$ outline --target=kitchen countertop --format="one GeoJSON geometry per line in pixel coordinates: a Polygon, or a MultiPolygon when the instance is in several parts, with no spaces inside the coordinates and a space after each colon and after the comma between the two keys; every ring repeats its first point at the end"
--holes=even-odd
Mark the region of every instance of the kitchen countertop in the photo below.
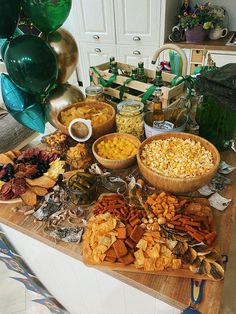
{"type": "Polygon", "coordinates": [[[164,43],[173,43],[182,48],[191,49],[201,49],[214,50],[231,51],[236,52],[236,46],[227,46],[225,45],[231,37],[233,33],[234,32],[229,32],[229,33],[226,37],[216,40],[210,40],[210,39],[203,41],[205,42],[197,43],[188,43],[184,41],[176,42],[174,42],[168,41],[164,43]]]}
{"type": "MultiPolygon", "coordinates": [[[[115,278],[173,306],[182,309],[189,305],[190,301],[190,279],[179,278],[168,276],[160,276],[139,272],[135,273],[119,271],[104,270],[104,272],[115,278]]],[[[25,216],[21,213],[12,211],[13,205],[0,205],[0,222],[13,228],[54,248],[81,261],[82,261],[81,250],[82,252],[82,244],[70,244],[62,242],[55,243],[40,227],[40,222],[35,223],[33,216],[25,216]]],[[[216,221],[218,236],[217,246],[219,247],[221,254],[228,254],[232,235],[233,222],[236,209],[235,204],[236,197],[235,193],[236,187],[236,171],[227,176],[234,181],[231,185],[226,186],[224,190],[219,193],[226,198],[231,198],[232,202],[224,212],[214,211],[216,221]]],[[[217,282],[207,281],[204,290],[203,299],[198,308],[202,313],[215,314],[219,313],[223,290],[224,285],[224,281],[217,282]]],[[[232,151],[228,150],[221,154],[223,160],[233,165],[236,165],[235,159],[235,155],[232,151]]],[[[231,269],[232,274],[228,274],[226,270],[226,275],[232,277],[235,270],[231,269]]],[[[227,288],[227,280],[225,283],[227,288]]]]}

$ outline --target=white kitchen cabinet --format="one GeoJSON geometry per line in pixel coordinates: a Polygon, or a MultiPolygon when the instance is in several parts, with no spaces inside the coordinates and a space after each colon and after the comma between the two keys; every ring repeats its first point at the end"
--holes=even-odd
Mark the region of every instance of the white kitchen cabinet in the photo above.
{"type": "Polygon", "coordinates": [[[75,17],[77,14],[77,19],[78,29],[77,27],[78,37],[79,41],[83,41],[93,43],[115,43],[114,15],[113,0],[77,0],[77,12],[75,12],[75,17]]]}
{"type": "Polygon", "coordinates": [[[154,68],[151,64],[151,59],[155,50],[159,48],[164,42],[164,35],[166,27],[172,28],[173,12],[176,12],[177,1],[169,0],[72,0],[72,9],[69,17],[64,25],[74,36],[78,44],[80,52],[79,61],[77,71],[79,80],[85,88],[89,82],[88,78],[89,66],[98,64],[108,60],[110,56],[115,56],[117,61],[124,62],[130,64],[137,65],[138,61],[143,60],[146,68],[154,68]]]}
{"type": "MultiPolygon", "coordinates": [[[[207,52],[211,54],[211,57],[216,64],[217,67],[220,67],[229,63],[236,63],[236,54],[234,52],[226,51],[216,51],[210,50],[207,52]]],[[[206,63],[208,58],[206,56],[206,63]]]]}
{"type": "Polygon", "coordinates": [[[120,62],[125,63],[136,66],[140,61],[144,62],[144,67],[147,68],[155,68],[155,66],[151,64],[153,54],[157,48],[152,46],[153,47],[145,46],[147,47],[133,46],[135,45],[130,46],[126,45],[127,46],[118,46],[117,49],[117,58],[120,62]]]}
{"type": "Polygon", "coordinates": [[[159,48],[160,38],[160,31],[161,1],[153,0],[114,0],[115,8],[116,33],[117,39],[117,44],[141,45],[157,45],[159,48]]]}
{"type": "Polygon", "coordinates": [[[80,43],[80,53],[81,59],[83,63],[83,86],[85,87],[89,85],[90,84],[89,77],[89,68],[90,66],[94,66],[107,62],[111,56],[117,57],[116,50],[116,46],[114,45],[102,44],[102,45],[90,43],[80,43]]]}

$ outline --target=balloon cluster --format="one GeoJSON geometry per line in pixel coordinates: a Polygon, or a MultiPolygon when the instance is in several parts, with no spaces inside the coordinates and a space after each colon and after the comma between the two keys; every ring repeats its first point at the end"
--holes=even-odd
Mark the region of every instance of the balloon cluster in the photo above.
{"type": "Polygon", "coordinates": [[[75,41],[72,35],[64,29],[60,28],[67,18],[70,12],[72,0],[10,0],[4,1],[0,0],[1,9],[0,12],[0,49],[1,55],[6,67],[8,74],[1,74],[1,78],[2,96],[8,112],[19,122],[25,126],[39,132],[44,133],[46,119],[56,127],[56,115],[63,108],[71,103],[83,100],[84,96],[80,89],[67,83],[67,81],[74,71],[76,67],[78,59],[78,49],[75,41]],[[38,36],[29,34],[25,34],[17,27],[20,19],[21,9],[26,18],[42,33],[38,36]]]}

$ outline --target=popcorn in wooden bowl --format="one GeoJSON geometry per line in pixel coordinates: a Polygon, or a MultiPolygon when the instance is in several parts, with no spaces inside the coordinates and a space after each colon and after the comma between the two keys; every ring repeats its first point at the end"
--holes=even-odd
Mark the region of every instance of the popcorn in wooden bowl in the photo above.
{"type": "Polygon", "coordinates": [[[146,180],[154,186],[163,190],[171,192],[182,193],[196,190],[211,180],[215,175],[219,166],[220,158],[218,151],[210,142],[198,136],[191,134],[170,132],[172,133],[164,133],[156,135],[145,140],[141,145],[138,152],[137,157],[138,164],[140,171],[146,180]]]}

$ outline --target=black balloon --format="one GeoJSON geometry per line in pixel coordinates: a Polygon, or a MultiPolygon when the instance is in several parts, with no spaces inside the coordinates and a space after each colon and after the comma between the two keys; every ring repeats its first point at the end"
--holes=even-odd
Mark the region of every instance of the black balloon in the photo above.
{"type": "Polygon", "coordinates": [[[56,80],[58,73],[57,60],[56,56],[50,46],[40,38],[33,35],[23,35],[11,40],[8,48],[5,53],[5,57],[4,61],[10,77],[17,86],[24,91],[33,94],[42,94],[48,91],[52,87],[56,80]]]}
{"type": "Polygon", "coordinates": [[[20,15],[20,9],[21,1],[19,0],[0,0],[0,38],[7,38],[11,37],[14,33],[18,23],[20,15]]]}

